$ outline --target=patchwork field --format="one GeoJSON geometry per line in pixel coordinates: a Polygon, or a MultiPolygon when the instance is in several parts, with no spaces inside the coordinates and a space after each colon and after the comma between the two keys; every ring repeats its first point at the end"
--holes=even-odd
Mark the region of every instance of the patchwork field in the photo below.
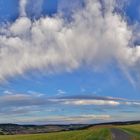
{"type": "MultiPolygon", "coordinates": [[[[83,130],[68,131],[60,132],[51,133],[41,134],[23,135],[8,135],[0,136],[0,140],[116,140],[115,137],[112,137],[112,132],[111,130],[115,128],[117,130],[121,131],[121,132],[126,134],[131,137],[132,140],[140,140],[140,125],[135,125],[117,126],[113,126],[109,125],[111,126],[99,126],[91,127],[87,129],[83,130]]],[[[128,139],[123,139],[126,140],[128,139]]]]}

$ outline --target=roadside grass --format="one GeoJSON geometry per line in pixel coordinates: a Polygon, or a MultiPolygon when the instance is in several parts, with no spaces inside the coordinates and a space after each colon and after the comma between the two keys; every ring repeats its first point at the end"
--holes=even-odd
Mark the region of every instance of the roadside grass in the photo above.
{"type": "Polygon", "coordinates": [[[91,129],[75,131],[58,132],[54,133],[41,134],[25,135],[12,135],[4,136],[0,136],[0,140],[111,140],[111,134],[109,129],[107,128],[94,128],[96,129],[91,129]]]}
{"type": "Polygon", "coordinates": [[[123,126],[119,126],[120,129],[128,133],[133,136],[133,140],[140,140],[140,124],[136,124],[138,125],[129,125],[123,126]]]}

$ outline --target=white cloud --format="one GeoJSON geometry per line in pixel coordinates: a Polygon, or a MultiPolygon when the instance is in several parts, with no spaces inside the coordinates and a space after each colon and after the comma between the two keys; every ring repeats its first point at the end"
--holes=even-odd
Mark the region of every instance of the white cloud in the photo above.
{"type": "Polygon", "coordinates": [[[124,104],[132,106],[140,106],[140,101],[126,101],[128,102],[124,102],[124,104]]]}
{"type": "Polygon", "coordinates": [[[25,35],[26,38],[26,34],[27,36],[29,32],[31,27],[31,20],[29,18],[25,17],[22,17],[18,19],[14,22],[16,23],[13,23],[10,27],[10,33],[15,36],[19,36],[19,37],[23,35],[25,35]]]}
{"type": "Polygon", "coordinates": [[[64,99],[64,104],[78,105],[107,105],[116,106],[121,104],[117,101],[109,100],[89,100],[91,99],[86,100],[82,99],[83,100],[76,100],[72,99],[74,100],[67,100],[65,101],[64,99]]]}
{"type": "MultiPolygon", "coordinates": [[[[69,22],[65,21],[59,14],[53,17],[40,17],[39,19],[31,21],[28,17],[20,17],[13,23],[12,23],[5,28],[1,27],[0,30],[4,32],[0,36],[0,62],[1,66],[0,73],[0,79],[1,81],[13,76],[18,75],[24,75],[27,71],[32,70],[45,71],[46,73],[50,73],[64,71],[71,71],[77,69],[81,66],[89,66],[96,70],[97,69],[104,64],[112,63],[113,60],[117,61],[120,66],[123,70],[127,71],[127,67],[135,68],[139,60],[140,56],[140,47],[138,46],[136,47],[130,46],[132,40],[133,34],[132,29],[128,26],[126,21],[117,13],[113,12],[115,0],[110,0],[109,3],[105,1],[104,5],[106,10],[103,17],[100,1],[96,0],[85,0],[85,7],[74,12],[72,18],[73,20],[69,22]]],[[[26,16],[26,8],[27,0],[20,0],[20,10],[21,16],[26,16]]]]}
{"type": "Polygon", "coordinates": [[[60,89],[57,90],[57,95],[59,96],[63,96],[62,95],[64,96],[66,93],[64,90],[60,89]]]}
{"type": "Polygon", "coordinates": [[[26,10],[27,0],[20,0],[19,5],[21,6],[19,8],[20,12],[20,16],[26,16],[26,10]]]}
{"type": "Polygon", "coordinates": [[[5,94],[10,95],[14,94],[10,91],[6,90],[2,92],[5,94]]]}

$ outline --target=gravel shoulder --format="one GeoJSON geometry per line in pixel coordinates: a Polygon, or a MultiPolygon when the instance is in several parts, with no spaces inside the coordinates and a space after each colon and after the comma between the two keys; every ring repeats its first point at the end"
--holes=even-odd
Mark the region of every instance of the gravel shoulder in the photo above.
{"type": "Polygon", "coordinates": [[[116,128],[112,128],[111,130],[112,136],[112,140],[132,140],[132,137],[127,133],[121,130],[116,128]]]}

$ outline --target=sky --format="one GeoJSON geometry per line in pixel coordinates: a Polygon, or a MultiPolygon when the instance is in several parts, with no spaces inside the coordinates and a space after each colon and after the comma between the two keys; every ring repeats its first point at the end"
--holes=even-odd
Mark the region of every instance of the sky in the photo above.
{"type": "Polygon", "coordinates": [[[94,123],[120,121],[139,120],[140,116],[140,27],[140,0],[124,0],[120,1],[114,0],[56,0],[0,0],[0,107],[0,123],[36,124],[49,124],[94,123]]]}

